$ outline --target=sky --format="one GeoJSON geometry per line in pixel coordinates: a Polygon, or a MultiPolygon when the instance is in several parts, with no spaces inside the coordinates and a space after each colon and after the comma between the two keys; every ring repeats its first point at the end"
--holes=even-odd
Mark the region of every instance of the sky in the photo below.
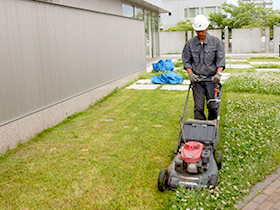
{"type": "MultiPolygon", "coordinates": [[[[280,9],[280,0],[274,0],[273,6],[275,7],[272,9],[280,9]]],[[[227,0],[227,3],[229,3],[237,5],[238,0],[227,0]]]]}

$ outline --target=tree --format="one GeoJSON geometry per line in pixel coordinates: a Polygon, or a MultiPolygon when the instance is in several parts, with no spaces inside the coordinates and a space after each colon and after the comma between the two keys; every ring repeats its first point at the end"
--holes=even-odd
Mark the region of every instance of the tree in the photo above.
{"type": "Polygon", "coordinates": [[[227,20],[227,15],[220,13],[212,13],[209,15],[209,19],[211,23],[210,22],[210,27],[208,28],[213,29],[223,29],[225,25],[226,26],[228,21],[227,20]]]}
{"type": "MultiPolygon", "coordinates": [[[[273,26],[280,26],[280,10],[276,11],[271,9],[264,8],[255,4],[254,2],[244,2],[239,0],[238,5],[230,4],[226,3],[222,4],[222,8],[226,14],[220,13],[222,12],[216,13],[211,13],[209,16],[210,25],[209,28],[212,29],[223,29],[227,26],[229,29],[236,28],[257,28],[255,27],[262,28],[269,27],[273,30],[273,26]]],[[[192,26],[192,22],[189,20],[182,20],[178,22],[177,21],[176,26],[171,27],[166,30],[167,32],[172,31],[184,31],[193,30],[192,26]]]]}
{"type": "Polygon", "coordinates": [[[187,32],[189,30],[193,30],[192,23],[189,19],[185,20],[181,20],[176,23],[176,26],[171,27],[164,31],[167,31],[165,32],[179,31],[183,31],[187,32]]]}
{"type": "Polygon", "coordinates": [[[264,26],[267,27],[280,26],[280,11],[273,11],[275,12],[268,11],[267,15],[263,18],[264,20],[264,26]]]}
{"type": "Polygon", "coordinates": [[[224,3],[221,8],[225,11],[226,15],[221,13],[212,13],[209,15],[211,23],[213,28],[218,28],[222,29],[227,26],[230,28],[239,28],[270,27],[280,24],[280,12],[265,8],[257,5],[253,2],[244,2],[239,0],[237,5],[230,4],[224,3]]]}

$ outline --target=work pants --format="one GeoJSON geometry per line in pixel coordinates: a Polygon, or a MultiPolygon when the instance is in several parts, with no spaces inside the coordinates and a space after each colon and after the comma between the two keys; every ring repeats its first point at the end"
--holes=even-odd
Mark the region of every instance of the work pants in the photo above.
{"type": "Polygon", "coordinates": [[[207,103],[209,99],[214,99],[215,95],[215,91],[214,89],[218,86],[212,82],[197,82],[195,83],[194,83],[192,88],[193,92],[194,104],[194,118],[200,120],[206,120],[206,117],[204,113],[205,101],[206,97],[206,101],[208,110],[208,120],[213,120],[217,118],[217,103],[213,102],[214,101],[207,103]]]}

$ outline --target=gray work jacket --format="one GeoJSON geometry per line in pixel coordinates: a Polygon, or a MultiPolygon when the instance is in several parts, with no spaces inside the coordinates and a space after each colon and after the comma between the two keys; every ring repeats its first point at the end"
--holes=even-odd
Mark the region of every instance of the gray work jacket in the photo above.
{"type": "Polygon", "coordinates": [[[182,59],[185,70],[187,68],[191,68],[194,74],[202,76],[211,76],[215,75],[217,71],[217,67],[223,67],[225,70],[225,54],[223,46],[221,42],[218,38],[207,33],[206,37],[202,45],[198,37],[196,36],[187,41],[184,47],[182,54],[182,59]]]}

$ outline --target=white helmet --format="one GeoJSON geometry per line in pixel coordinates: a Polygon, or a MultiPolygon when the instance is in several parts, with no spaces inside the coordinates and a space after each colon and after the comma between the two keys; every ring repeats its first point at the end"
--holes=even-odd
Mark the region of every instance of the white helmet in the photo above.
{"type": "Polygon", "coordinates": [[[209,24],[208,20],[206,16],[199,14],[201,15],[197,15],[194,19],[193,25],[192,25],[195,31],[201,31],[206,30],[209,25],[209,24]]]}

